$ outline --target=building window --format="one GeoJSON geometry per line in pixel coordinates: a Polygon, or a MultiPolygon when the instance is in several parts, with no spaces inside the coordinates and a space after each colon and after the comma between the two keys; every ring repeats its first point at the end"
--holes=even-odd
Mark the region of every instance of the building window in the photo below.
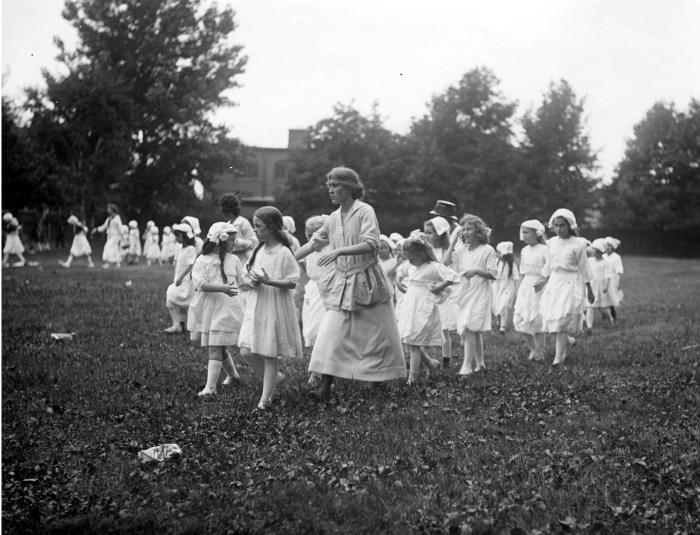
{"type": "Polygon", "coordinates": [[[279,161],[275,163],[274,170],[274,179],[285,179],[287,171],[287,161],[279,161]]]}
{"type": "Polygon", "coordinates": [[[254,161],[246,163],[244,170],[244,176],[247,177],[257,177],[259,176],[258,169],[258,163],[257,161],[254,161]]]}

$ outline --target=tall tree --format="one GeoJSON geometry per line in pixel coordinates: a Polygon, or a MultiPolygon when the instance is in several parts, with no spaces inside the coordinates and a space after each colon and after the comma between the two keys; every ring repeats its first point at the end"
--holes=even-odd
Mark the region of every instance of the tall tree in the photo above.
{"type": "Polygon", "coordinates": [[[304,218],[314,214],[327,213],[334,208],[330,203],[325,184],[325,176],[331,168],[340,165],[351,167],[359,174],[365,186],[365,200],[375,207],[382,230],[406,230],[411,223],[405,214],[414,212],[418,202],[417,189],[407,176],[407,150],[401,137],[385,128],[376,106],[369,116],[363,116],[353,105],[335,105],[332,115],[309,128],[308,150],[298,152],[293,159],[292,175],[280,197],[280,205],[284,210],[304,218]]]}
{"type": "Polygon", "coordinates": [[[516,190],[521,206],[527,208],[522,216],[543,218],[559,207],[567,207],[582,218],[589,211],[595,208],[596,202],[595,192],[600,180],[598,176],[597,158],[591,148],[586,131],[584,112],[584,100],[578,98],[568,82],[562,79],[558,84],[551,84],[538,109],[533,113],[526,113],[522,121],[524,139],[521,146],[524,166],[516,190]]]}
{"type": "Polygon", "coordinates": [[[624,157],[611,184],[605,191],[604,223],[611,226],[649,231],[656,230],[680,231],[700,234],[700,101],[692,99],[686,111],[678,112],[673,104],[656,103],[647,113],[644,119],[634,127],[634,136],[628,141],[624,157]]]}
{"type": "Polygon", "coordinates": [[[506,99],[498,88],[500,81],[488,68],[480,67],[467,72],[456,86],[451,86],[442,94],[433,97],[426,115],[413,123],[409,137],[413,159],[411,173],[427,198],[451,200],[456,203],[460,212],[469,211],[480,215],[492,225],[507,221],[515,203],[509,188],[516,176],[515,153],[512,141],[512,121],[516,104],[506,99]]]}
{"type": "Polygon", "coordinates": [[[38,121],[47,129],[47,121],[57,125],[54,150],[60,157],[63,172],[79,185],[77,189],[98,199],[109,197],[127,204],[133,214],[169,213],[195,201],[192,185],[195,178],[208,187],[216,173],[235,165],[238,143],[227,137],[227,130],[212,123],[211,114],[218,107],[230,104],[226,91],[237,86],[236,77],[243,72],[246,60],[239,47],[228,42],[235,28],[233,11],[229,8],[219,11],[215,4],[205,8],[200,0],[68,0],[62,15],[78,30],[79,44],[75,51],[68,51],[59,39],[59,60],[67,67],[68,75],[57,79],[46,74],[47,92],[33,99],[32,106],[38,121]]]}

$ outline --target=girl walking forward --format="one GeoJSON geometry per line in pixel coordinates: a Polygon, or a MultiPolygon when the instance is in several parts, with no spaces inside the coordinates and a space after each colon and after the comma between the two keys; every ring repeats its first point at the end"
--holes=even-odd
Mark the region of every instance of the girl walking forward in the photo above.
{"type": "Polygon", "coordinates": [[[178,244],[172,232],[172,228],[169,226],[164,226],[161,241],[161,256],[162,262],[173,263],[178,251],[178,244]]]}
{"type": "Polygon", "coordinates": [[[335,267],[320,277],[319,284],[327,311],[323,316],[308,370],[322,375],[322,385],[313,395],[322,402],[328,399],[333,377],[378,382],[406,377],[405,363],[393,306],[391,284],[376,260],[380,234],[374,210],[367,204],[359,200],[363,196],[364,188],[357,174],[349,168],[336,167],[327,174],[327,185],[331,201],[339,207],[305,245],[297,251],[296,258],[301,259],[329,244],[331,250],[320,258],[318,265],[335,267]]]}
{"type": "Polygon", "coordinates": [[[94,268],[94,264],[91,255],[92,251],[86,235],[88,227],[79,220],[75,215],[70,215],[67,221],[73,228],[74,236],[67,260],[65,261],[59,261],[59,263],[62,267],[69,268],[73,260],[80,257],[85,256],[88,263],[88,267],[94,268]]]}
{"type": "Polygon", "coordinates": [[[195,236],[191,226],[185,223],[173,224],[173,232],[176,240],[181,246],[176,259],[173,283],[168,288],[166,292],[166,306],[171,317],[172,325],[163,331],[168,334],[181,333],[185,331],[185,324],[187,320],[188,309],[193,296],[192,280],[189,275],[197,255],[195,244],[195,236]]]}
{"type": "Polygon", "coordinates": [[[107,206],[108,217],[103,224],[92,230],[92,232],[106,232],[106,242],[103,251],[102,260],[103,258],[103,268],[107,268],[113,263],[117,269],[121,266],[122,256],[121,246],[123,226],[118,211],[117,206],[111,202],[107,206]]]}
{"type": "Polygon", "coordinates": [[[19,260],[14,265],[18,267],[26,265],[26,260],[23,254],[25,249],[19,236],[19,231],[21,227],[18,220],[9,211],[3,215],[3,221],[5,225],[6,235],[6,242],[3,251],[3,267],[9,267],[9,259],[10,255],[14,255],[18,257],[19,260]]]}
{"type": "Polygon", "coordinates": [[[247,264],[247,274],[241,289],[246,290],[244,315],[238,344],[242,355],[248,358],[255,371],[263,377],[263,391],[257,409],[266,409],[271,403],[278,381],[285,378],[279,371],[280,358],[302,358],[303,352],[298,320],[292,292],[296,285],[300,275],[299,267],[290,249],[291,244],[283,230],[282,214],[276,207],[266,206],[256,210],[253,219],[253,227],[259,243],[247,264]]]}
{"type": "Polygon", "coordinates": [[[423,348],[431,346],[444,346],[444,332],[441,326],[438,306],[446,297],[443,292],[447,287],[458,282],[458,277],[455,272],[437,261],[431,245],[422,239],[411,237],[403,242],[403,252],[411,266],[408,271],[408,276],[403,280],[406,290],[401,311],[398,318],[398,327],[402,342],[408,346],[410,357],[410,367],[408,384],[414,384],[423,363],[431,372],[439,368],[439,362],[429,357],[423,348]]]}
{"type": "Polygon", "coordinates": [[[606,237],[605,240],[607,244],[607,258],[610,265],[611,277],[609,291],[609,297],[611,304],[610,311],[613,321],[617,321],[616,308],[620,306],[623,298],[623,293],[621,288],[620,279],[624,272],[622,261],[620,256],[616,251],[620,244],[620,240],[612,237],[606,237]]]}
{"type": "Polygon", "coordinates": [[[586,255],[586,240],[578,236],[578,226],[574,215],[570,210],[562,208],[554,212],[549,221],[549,226],[558,235],[548,240],[546,264],[543,268],[543,280],[537,283],[534,288],[538,291],[545,287],[540,303],[540,308],[545,332],[556,334],[556,349],[554,365],[562,363],[568,357],[568,349],[577,343],[572,335],[580,333],[582,329],[586,302],[585,292],[587,292],[589,302],[593,302],[593,294],[590,282],[592,278],[586,255]]]}
{"type": "Polygon", "coordinates": [[[475,371],[485,370],[482,333],[491,331],[492,293],[490,281],[495,279],[497,272],[497,259],[496,252],[488,243],[491,230],[480,217],[466,213],[460,220],[461,228],[453,233],[445,260],[449,264],[458,239],[462,239],[465,245],[457,253],[457,269],[461,283],[457,296],[458,309],[457,328],[464,345],[464,360],[458,375],[468,375],[475,371]]]}
{"type": "MultiPolygon", "coordinates": [[[[141,239],[140,232],[138,228],[138,222],[132,219],[129,223],[129,247],[126,256],[127,264],[132,265],[137,264],[142,253],[142,249],[140,239],[141,239]]],[[[146,237],[151,227],[147,225],[147,229],[145,233],[146,237]]],[[[148,222],[152,224],[154,222],[150,221],[148,222]]]]}
{"type": "Polygon", "coordinates": [[[223,384],[229,384],[239,376],[230,353],[225,347],[237,345],[243,313],[238,297],[238,287],[243,278],[244,270],[238,258],[232,254],[236,239],[236,228],[231,224],[219,222],[212,225],[203,244],[201,253],[195,260],[192,270],[192,282],[194,289],[194,295],[189,306],[187,321],[187,328],[193,341],[199,341],[202,347],[208,347],[208,369],[206,386],[197,395],[202,396],[215,394],[222,366],[228,376],[223,384]]]}
{"type": "MultiPolygon", "coordinates": [[[[449,367],[452,356],[452,341],[450,333],[457,330],[457,305],[453,298],[448,295],[438,304],[438,308],[443,337],[442,349],[443,367],[445,368],[449,367]]],[[[434,255],[438,261],[444,264],[444,260],[450,243],[450,223],[443,217],[437,216],[423,223],[423,227],[428,242],[432,247],[434,255]]]]}
{"type": "Polygon", "coordinates": [[[536,285],[543,280],[542,270],[546,262],[547,252],[546,241],[544,237],[545,229],[544,225],[538,220],[529,220],[522,223],[520,229],[520,238],[526,245],[521,252],[520,271],[522,278],[515,300],[513,322],[515,331],[524,333],[529,351],[528,360],[544,361],[544,352],[545,342],[544,327],[540,310],[540,303],[542,292],[535,289],[536,285]]]}
{"type": "Polygon", "coordinates": [[[599,309],[603,318],[611,324],[614,322],[610,312],[610,307],[612,306],[610,289],[612,276],[612,271],[608,258],[604,256],[607,249],[607,244],[605,239],[599,238],[592,241],[593,256],[588,258],[588,263],[591,273],[591,287],[593,291],[594,298],[593,302],[588,305],[586,312],[586,320],[587,332],[591,334],[594,323],[596,309],[599,309]]]}
{"type": "Polygon", "coordinates": [[[513,243],[509,241],[497,243],[496,249],[498,256],[498,261],[497,265],[498,271],[495,279],[492,284],[493,298],[493,314],[496,318],[499,330],[501,334],[505,334],[506,330],[510,326],[517,289],[517,285],[520,277],[517,265],[514,263],[513,250],[513,243]]]}
{"type": "Polygon", "coordinates": [[[154,222],[150,221],[147,224],[147,229],[144,233],[144,238],[143,255],[146,259],[146,265],[149,266],[154,263],[162,264],[161,255],[161,250],[159,244],[159,229],[154,222]]]}

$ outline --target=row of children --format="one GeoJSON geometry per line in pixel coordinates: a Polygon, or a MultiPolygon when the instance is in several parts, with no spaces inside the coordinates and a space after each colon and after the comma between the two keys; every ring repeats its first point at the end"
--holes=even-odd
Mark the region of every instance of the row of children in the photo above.
{"type": "Polygon", "coordinates": [[[544,356],[544,332],[556,334],[555,365],[563,362],[575,341],[572,335],[581,331],[585,309],[590,330],[596,308],[606,313],[621,302],[619,278],[622,272],[621,260],[614,251],[620,242],[613,238],[595,240],[592,244],[579,236],[575,216],[567,209],[557,210],[550,219],[549,226],[557,235],[546,241],[544,225],[535,219],[521,224],[520,236],[526,245],[521,254],[520,271],[514,262],[512,242],[503,242],[497,245],[498,252],[488,245],[490,230],[480,218],[467,214],[457,222],[452,203],[439,201],[421,231],[415,231],[405,240],[399,235],[383,236],[379,251],[380,263],[398,289],[396,302],[399,327],[403,342],[409,346],[412,366],[411,377],[415,377],[422,362],[429,369],[436,369],[438,363],[428,357],[425,348],[429,346],[442,346],[443,366],[449,365],[451,354],[450,332],[458,332],[464,344],[464,359],[459,375],[465,375],[484,369],[482,334],[491,330],[492,313],[503,333],[512,317],[515,330],[525,334],[531,360],[542,360],[544,356]],[[588,249],[595,252],[590,259],[586,258],[588,249]],[[522,277],[518,288],[515,282],[522,277]]]}

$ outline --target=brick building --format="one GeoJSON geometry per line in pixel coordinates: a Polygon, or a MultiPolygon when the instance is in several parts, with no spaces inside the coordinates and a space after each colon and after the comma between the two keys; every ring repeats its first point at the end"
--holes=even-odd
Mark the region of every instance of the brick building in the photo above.
{"type": "Polygon", "coordinates": [[[306,129],[289,129],[288,146],[284,148],[256,147],[247,147],[249,157],[241,173],[225,173],[218,176],[212,188],[216,196],[229,192],[240,192],[242,204],[242,214],[250,218],[257,207],[274,203],[276,192],[285,185],[290,169],[290,157],[292,152],[306,149],[308,136],[306,129]]]}

